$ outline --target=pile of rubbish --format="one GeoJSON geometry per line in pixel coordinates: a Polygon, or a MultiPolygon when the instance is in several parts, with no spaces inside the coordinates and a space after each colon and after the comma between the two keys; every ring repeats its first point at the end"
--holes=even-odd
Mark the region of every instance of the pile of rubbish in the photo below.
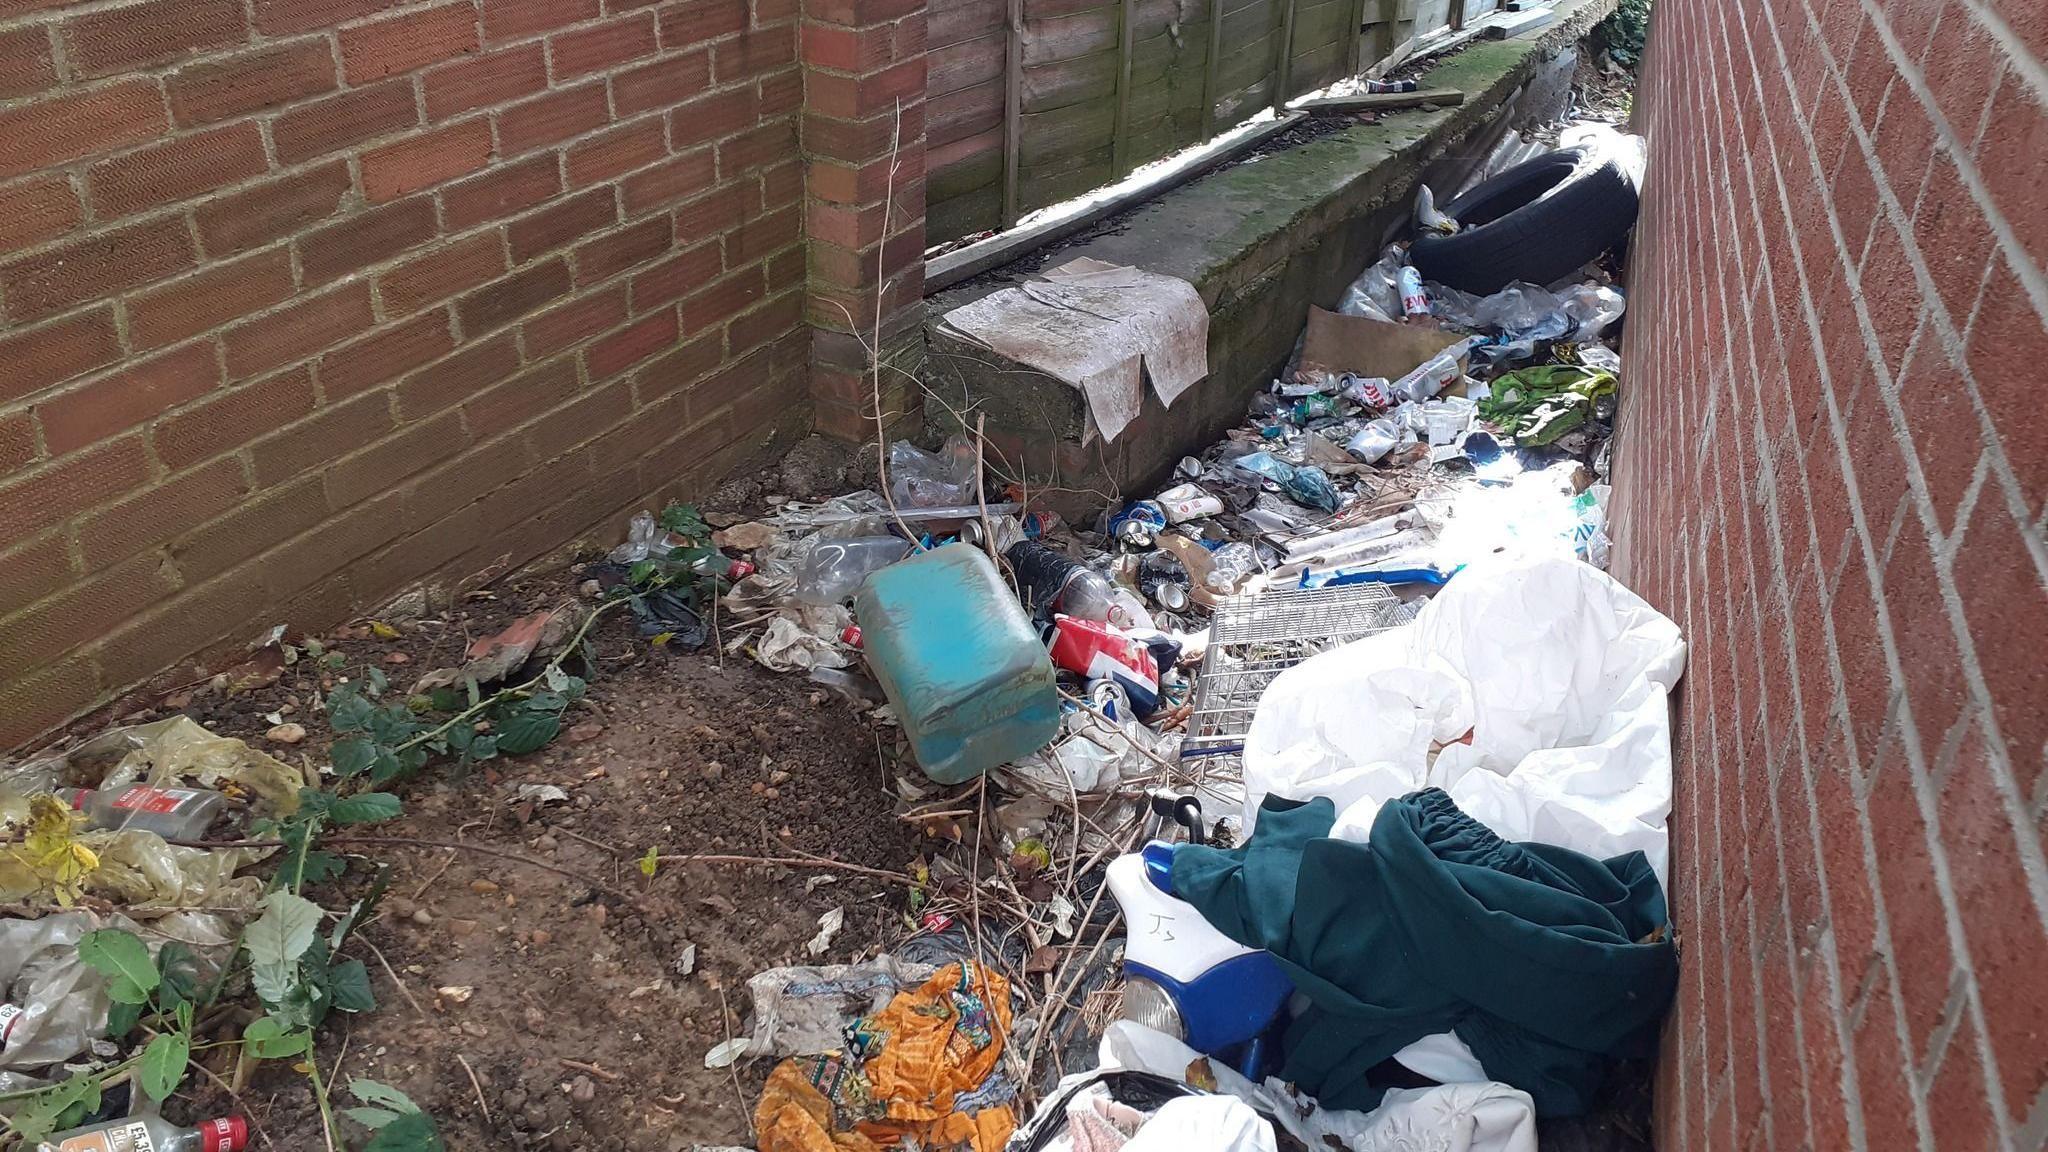
{"type": "Polygon", "coordinates": [[[1224,440],[1184,459],[1164,486],[1084,524],[1065,523],[988,467],[974,439],[887,446],[879,488],[783,509],[715,535],[736,575],[719,607],[721,644],[844,693],[899,733],[898,810],[956,848],[935,855],[912,903],[920,926],[898,950],[858,966],[770,971],[754,978],[754,1033],[718,1048],[707,1063],[781,1057],[755,1114],[762,1152],[825,1152],[899,1143],[1015,1152],[1216,1149],[1449,1147],[1534,1152],[1538,1121],[1597,1112],[1629,1062],[1649,1057],[1677,979],[1677,946],[1663,896],[1672,783],[1668,698],[1685,662],[1678,627],[1605,574],[1608,445],[1621,395],[1623,291],[1597,269],[1472,292],[1424,278],[1413,258],[1460,224],[1423,194],[1415,243],[1392,245],[1331,311],[1313,310],[1292,360],[1224,440]]]}

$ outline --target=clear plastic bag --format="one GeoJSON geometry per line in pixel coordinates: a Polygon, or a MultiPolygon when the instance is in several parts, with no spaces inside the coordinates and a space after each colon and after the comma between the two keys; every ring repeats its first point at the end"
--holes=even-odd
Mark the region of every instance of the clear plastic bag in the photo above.
{"type": "Polygon", "coordinates": [[[1230,592],[1236,590],[1246,579],[1260,570],[1257,553],[1248,543],[1234,542],[1217,549],[1211,554],[1211,568],[1205,578],[1206,584],[1215,592],[1230,592]]]}
{"type": "Polygon", "coordinates": [[[1402,312],[1397,281],[1399,271],[1407,262],[1406,252],[1401,246],[1393,245],[1384,251],[1380,260],[1365,270],[1347,289],[1339,303],[1338,311],[1343,314],[1360,316],[1392,323],[1402,312]]]}
{"type": "Polygon", "coordinates": [[[631,564],[647,559],[661,533],[651,512],[643,510],[637,513],[630,519],[627,540],[608,553],[608,559],[616,563],[631,564]]]}
{"type": "Polygon", "coordinates": [[[906,441],[897,440],[888,449],[889,491],[899,506],[923,508],[973,504],[976,496],[975,458],[972,447],[963,438],[955,437],[948,440],[939,454],[929,453],[906,441]]]}

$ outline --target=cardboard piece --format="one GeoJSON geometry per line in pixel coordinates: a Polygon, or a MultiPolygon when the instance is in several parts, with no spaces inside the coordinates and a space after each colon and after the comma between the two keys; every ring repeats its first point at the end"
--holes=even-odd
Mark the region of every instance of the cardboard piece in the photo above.
{"type": "Polygon", "coordinates": [[[1309,314],[1301,364],[1303,372],[1339,374],[1349,372],[1362,377],[1398,379],[1462,337],[1439,329],[1394,323],[1326,311],[1312,306],[1309,314]]]}

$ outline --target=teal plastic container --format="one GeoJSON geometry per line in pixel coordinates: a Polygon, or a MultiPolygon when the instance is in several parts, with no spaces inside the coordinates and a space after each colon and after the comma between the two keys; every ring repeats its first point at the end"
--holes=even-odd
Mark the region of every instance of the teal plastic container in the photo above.
{"type": "Polygon", "coordinates": [[[1022,608],[987,556],[977,548],[955,542],[924,552],[869,575],[856,595],[854,607],[868,666],[883,689],[907,735],[918,763],[932,780],[946,784],[959,783],[1046,746],[1059,730],[1060,714],[1054,667],[1022,608]]]}

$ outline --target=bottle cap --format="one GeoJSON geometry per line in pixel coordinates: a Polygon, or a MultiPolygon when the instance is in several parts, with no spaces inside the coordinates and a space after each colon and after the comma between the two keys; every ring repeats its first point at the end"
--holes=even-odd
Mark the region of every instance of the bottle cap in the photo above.
{"type": "Polygon", "coordinates": [[[248,1127],[245,1119],[237,1116],[215,1118],[202,1124],[199,1129],[202,1140],[200,1152],[241,1152],[246,1146],[248,1138],[248,1127]]]}

